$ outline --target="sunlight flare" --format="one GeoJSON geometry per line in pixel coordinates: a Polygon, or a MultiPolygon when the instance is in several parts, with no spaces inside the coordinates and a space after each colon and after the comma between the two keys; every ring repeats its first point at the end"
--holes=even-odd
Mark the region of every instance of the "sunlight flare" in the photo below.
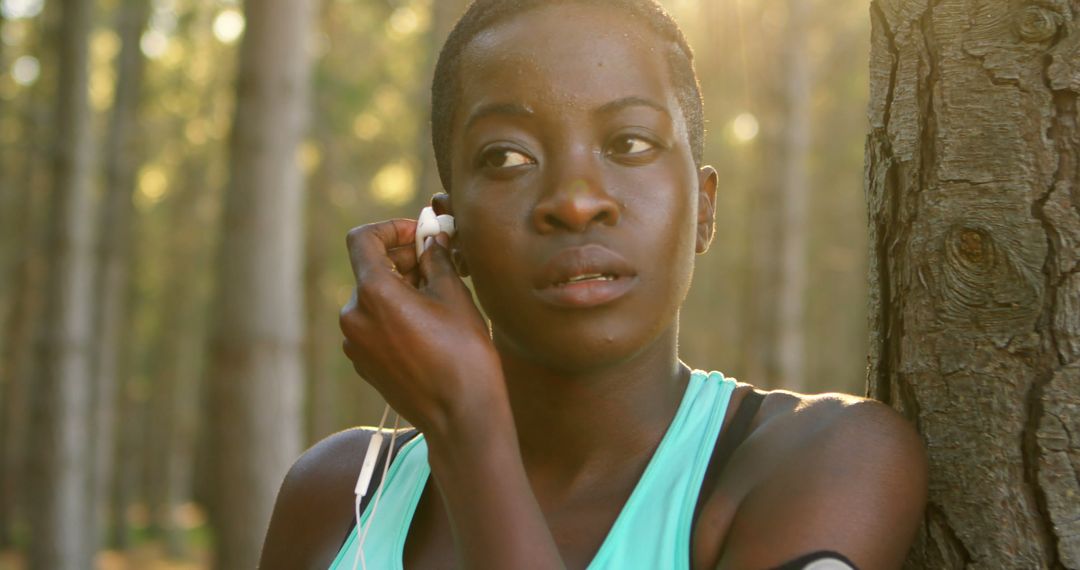
{"type": "Polygon", "coordinates": [[[227,44],[231,44],[238,40],[243,33],[246,24],[244,16],[239,10],[230,8],[223,11],[216,16],[213,23],[213,32],[216,38],[221,42],[227,44]]]}
{"type": "Polygon", "coordinates": [[[744,112],[735,117],[731,125],[732,131],[737,141],[741,143],[747,143],[755,139],[759,133],[759,124],[757,118],[752,114],[748,112],[744,112]]]}
{"type": "Polygon", "coordinates": [[[408,202],[413,196],[415,192],[415,176],[412,168],[405,160],[386,165],[373,177],[371,190],[373,197],[382,204],[390,206],[399,206],[408,202]]]}

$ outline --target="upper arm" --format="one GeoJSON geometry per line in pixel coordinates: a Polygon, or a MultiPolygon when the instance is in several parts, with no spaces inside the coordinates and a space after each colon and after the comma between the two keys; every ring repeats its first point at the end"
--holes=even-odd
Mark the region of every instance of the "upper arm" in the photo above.
{"type": "Polygon", "coordinates": [[[262,550],[260,568],[264,570],[275,569],[328,568],[344,538],[353,510],[353,486],[371,431],[353,429],[334,434],[322,440],[302,455],[289,470],[279,490],[262,550]]]}
{"type": "MultiPolygon", "coordinates": [[[[836,409],[823,409],[801,420],[809,433],[781,451],[782,458],[742,501],[729,530],[718,569],[771,568],[811,552],[829,550],[842,553],[862,569],[900,568],[913,540],[926,503],[927,483],[927,462],[923,443],[911,424],[882,403],[865,400],[836,409]]],[[[796,421],[786,427],[797,427],[796,421]]]]}

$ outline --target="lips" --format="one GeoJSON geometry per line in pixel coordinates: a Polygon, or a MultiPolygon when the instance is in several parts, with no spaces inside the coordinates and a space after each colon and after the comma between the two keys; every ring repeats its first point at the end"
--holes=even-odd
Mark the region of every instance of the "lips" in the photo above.
{"type": "Polygon", "coordinates": [[[570,308],[588,308],[612,302],[629,292],[637,280],[637,274],[633,267],[619,254],[597,243],[588,245],[568,248],[559,251],[541,266],[533,283],[535,293],[544,301],[555,306],[570,308]]]}

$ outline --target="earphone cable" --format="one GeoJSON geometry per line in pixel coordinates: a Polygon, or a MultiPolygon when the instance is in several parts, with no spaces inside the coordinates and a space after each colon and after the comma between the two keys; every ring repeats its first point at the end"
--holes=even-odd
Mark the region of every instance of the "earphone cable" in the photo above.
{"type": "MultiPolygon", "coordinates": [[[[360,508],[363,498],[366,494],[370,479],[364,476],[365,467],[361,472],[360,479],[357,484],[354,506],[355,522],[357,535],[362,541],[361,524],[361,515],[360,508]]],[[[378,448],[381,447],[382,435],[391,407],[387,404],[380,419],[376,433],[371,436],[366,454],[365,465],[370,457],[373,462],[377,457],[371,458],[372,453],[378,454],[378,448]],[[373,446],[377,446],[375,451],[371,450],[373,446]]],[[[362,564],[364,569],[366,570],[366,564],[363,558],[361,541],[357,549],[356,555],[354,559],[353,570],[357,570],[358,566],[362,564]]]]}
{"type": "MultiPolygon", "coordinates": [[[[356,527],[359,538],[356,557],[354,561],[353,569],[357,570],[358,561],[362,570],[367,570],[363,548],[372,523],[376,515],[384,486],[385,479],[388,471],[395,445],[401,416],[395,412],[395,421],[380,481],[371,505],[371,512],[366,525],[361,526],[360,504],[362,496],[358,495],[355,504],[356,527]]],[[[387,415],[390,409],[388,404],[379,425],[379,434],[383,431],[387,415]]]]}

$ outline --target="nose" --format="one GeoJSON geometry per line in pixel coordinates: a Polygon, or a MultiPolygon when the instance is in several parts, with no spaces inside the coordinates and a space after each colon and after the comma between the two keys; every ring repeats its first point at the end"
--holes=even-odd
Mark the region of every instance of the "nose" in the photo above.
{"type": "Polygon", "coordinates": [[[534,207],[533,216],[534,227],[542,234],[564,231],[579,233],[586,231],[592,224],[597,223],[612,226],[617,225],[620,215],[619,203],[603,188],[600,177],[583,169],[575,169],[562,176],[556,176],[553,182],[534,207]]]}

